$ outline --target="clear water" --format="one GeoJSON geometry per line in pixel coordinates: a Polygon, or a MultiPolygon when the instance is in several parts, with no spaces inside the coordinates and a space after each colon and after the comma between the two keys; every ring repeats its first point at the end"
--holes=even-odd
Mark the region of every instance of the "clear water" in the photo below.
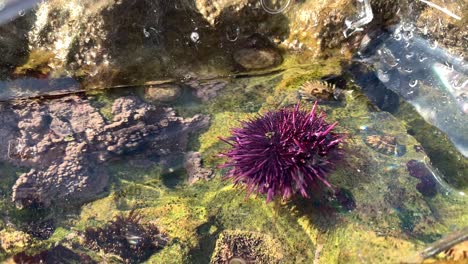
{"type": "Polygon", "coordinates": [[[465,261],[468,215],[468,184],[466,86],[466,62],[460,52],[466,49],[466,16],[466,4],[458,1],[401,3],[397,8],[385,1],[346,3],[339,1],[318,3],[314,1],[141,1],[0,1],[0,48],[3,54],[0,66],[0,260],[9,263],[240,263],[421,263],[424,259],[465,261]],[[263,116],[266,112],[287,109],[300,102],[302,109],[309,111],[318,99],[318,110],[325,113],[327,123],[339,122],[334,131],[344,134],[343,159],[335,161],[326,177],[332,188],[319,184],[309,190],[309,199],[297,194],[285,200],[280,197],[267,204],[265,194],[246,196],[245,185],[234,186],[223,166],[230,146],[224,142],[242,122],[263,116]],[[440,39],[442,25],[450,25],[446,43],[434,47],[434,39],[440,39]],[[433,29],[427,21],[434,14],[440,15],[440,28],[433,29]]]}

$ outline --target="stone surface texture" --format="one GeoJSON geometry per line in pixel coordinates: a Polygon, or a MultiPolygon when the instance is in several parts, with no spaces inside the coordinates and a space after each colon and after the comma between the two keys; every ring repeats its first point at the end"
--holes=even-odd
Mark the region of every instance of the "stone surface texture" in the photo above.
{"type": "Polygon", "coordinates": [[[3,151],[2,159],[21,166],[31,167],[30,171],[20,176],[13,188],[13,199],[19,207],[28,206],[48,206],[53,202],[71,202],[75,200],[88,200],[106,189],[108,178],[105,162],[118,159],[124,155],[138,152],[151,153],[167,159],[174,153],[185,151],[188,139],[190,133],[207,125],[207,117],[199,115],[185,119],[177,116],[171,108],[158,108],[132,96],[122,97],[114,101],[112,107],[113,121],[108,123],[97,110],[87,100],[76,95],[42,103],[34,102],[14,104],[0,117],[10,125],[3,127],[0,131],[5,137],[1,138],[3,151]],[[12,126],[17,120],[17,127],[12,126]]]}

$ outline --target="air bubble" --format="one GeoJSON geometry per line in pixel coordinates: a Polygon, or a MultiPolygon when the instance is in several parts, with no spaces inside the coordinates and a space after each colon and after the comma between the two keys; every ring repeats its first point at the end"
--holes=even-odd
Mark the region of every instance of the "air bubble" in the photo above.
{"type": "Polygon", "coordinates": [[[418,80],[410,80],[409,84],[410,88],[411,86],[412,88],[417,86],[418,82],[418,80]]]}
{"type": "Polygon", "coordinates": [[[383,71],[379,69],[378,71],[377,69],[377,76],[381,82],[382,81],[384,83],[385,83],[389,82],[390,78],[388,74],[384,73],[383,71]]]}
{"type": "Polygon", "coordinates": [[[411,68],[406,67],[405,69],[404,67],[404,71],[408,73],[412,73],[413,71],[413,69],[411,68]]]}
{"type": "Polygon", "coordinates": [[[402,28],[404,31],[412,31],[414,28],[414,26],[410,23],[403,23],[402,28]]]}
{"type": "Polygon", "coordinates": [[[436,49],[438,45],[438,43],[436,40],[434,41],[430,44],[430,48],[432,49],[436,49]]]}
{"type": "Polygon", "coordinates": [[[19,16],[24,16],[26,13],[27,12],[23,9],[21,9],[18,13],[19,16]]]}
{"type": "Polygon", "coordinates": [[[146,38],[150,37],[150,33],[145,29],[147,28],[143,28],[143,33],[146,38]]]}
{"type": "Polygon", "coordinates": [[[261,5],[262,7],[267,13],[272,14],[278,14],[283,12],[287,9],[290,4],[291,0],[261,0],[261,5]]]}
{"type": "Polygon", "coordinates": [[[424,56],[420,56],[419,59],[420,62],[422,62],[426,60],[428,58],[424,56]]]}
{"type": "Polygon", "coordinates": [[[409,40],[413,38],[413,36],[414,36],[412,31],[408,31],[410,32],[406,32],[403,34],[403,38],[406,40],[409,40]]]}
{"type": "Polygon", "coordinates": [[[190,36],[191,41],[195,43],[199,43],[198,42],[200,38],[199,33],[197,32],[192,32],[190,36]]]}
{"type": "Polygon", "coordinates": [[[458,90],[461,88],[462,88],[462,84],[461,82],[457,80],[454,80],[450,83],[453,89],[458,90]]]}
{"type": "Polygon", "coordinates": [[[413,52],[409,52],[411,53],[406,54],[406,58],[409,59],[413,57],[414,57],[414,53],[413,52]]]}
{"type": "Polygon", "coordinates": [[[394,35],[394,39],[398,41],[400,41],[402,39],[402,35],[399,33],[398,33],[394,35]]]}

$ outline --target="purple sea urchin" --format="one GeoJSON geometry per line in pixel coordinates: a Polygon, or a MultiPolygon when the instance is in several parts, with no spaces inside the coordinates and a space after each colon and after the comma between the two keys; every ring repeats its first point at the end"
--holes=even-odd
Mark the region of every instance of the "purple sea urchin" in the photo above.
{"type": "Polygon", "coordinates": [[[245,184],[248,196],[253,192],[267,195],[267,202],[271,201],[273,197],[281,196],[284,200],[299,192],[303,197],[309,197],[308,190],[320,182],[331,187],[325,176],[333,169],[335,163],[341,159],[342,152],[339,146],[343,139],[342,135],[332,132],[337,123],[329,124],[325,121],[325,113],[316,114],[316,102],[310,112],[301,111],[298,104],[293,108],[284,108],[278,111],[272,111],[258,117],[242,123],[242,127],[233,129],[231,137],[222,140],[233,146],[228,152],[221,155],[229,159],[222,167],[230,169],[226,177],[232,179],[236,185],[245,184]]]}

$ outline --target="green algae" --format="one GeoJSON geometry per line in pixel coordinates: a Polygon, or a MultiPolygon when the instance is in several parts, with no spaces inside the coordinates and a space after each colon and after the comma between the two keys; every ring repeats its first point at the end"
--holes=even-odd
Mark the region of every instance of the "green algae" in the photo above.
{"type": "Polygon", "coordinates": [[[25,64],[24,64],[15,68],[14,74],[20,76],[24,76],[33,73],[42,76],[46,76],[50,73],[52,69],[49,65],[55,57],[54,53],[50,51],[40,50],[33,50],[29,53],[29,57],[25,64]]]}
{"type": "Polygon", "coordinates": [[[11,188],[19,176],[20,175],[26,171],[22,168],[20,168],[1,162],[0,163],[0,195],[10,194],[11,192],[11,188]]]}
{"type": "Polygon", "coordinates": [[[27,234],[21,231],[18,231],[11,228],[7,228],[0,231],[0,239],[1,243],[0,248],[0,257],[2,258],[6,256],[18,253],[23,251],[31,247],[32,242],[31,241],[31,237],[27,234]]]}
{"type": "Polygon", "coordinates": [[[112,111],[112,107],[115,97],[107,91],[96,91],[92,93],[89,93],[90,97],[90,102],[92,106],[97,108],[103,117],[108,121],[112,121],[113,117],[112,111]]]}

